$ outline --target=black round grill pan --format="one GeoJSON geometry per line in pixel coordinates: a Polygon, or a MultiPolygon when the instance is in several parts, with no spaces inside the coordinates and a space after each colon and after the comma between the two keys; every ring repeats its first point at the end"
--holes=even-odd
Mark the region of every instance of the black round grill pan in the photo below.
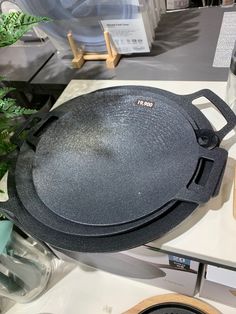
{"type": "Polygon", "coordinates": [[[173,228],[185,219],[200,203],[205,202],[218,191],[227,157],[227,152],[218,147],[221,140],[236,124],[235,114],[215,95],[205,90],[191,95],[183,96],[176,95],[157,89],[132,86],[107,89],[76,98],[50,113],[33,128],[26,141],[22,146],[17,159],[15,170],[10,172],[8,181],[10,201],[2,208],[27,231],[36,237],[58,248],[86,252],[108,252],[124,250],[154,240],[173,228]],[[192,100],[203,95],[211,100],[224,116],[227,122],[221,130],[215,132],[204,115],[191,104],[192,100]]]}
{"type": "Polygon", "coordinates": [[[37,194],[47,207],[57,215],[74,222],[89,225],[99,226],[118,225],[137,220],[151,214],[176,197],[182,187],[187,186],[196,168],[200,156],[195,133],[191,124],[181,112],[170,103],[157,102],[157,95],[147,93],[144,97],[154,104],[152,108],[138,105],[140,95],[121,95],[106,93],[101,95],[91,94],[81,100],[76,99],[69,112],[56,121],[42,136],[38,142],[33,164],[33,181],[37,194]]]}
{"type": "MultiPolygon", "coordinates": [[[[80,223],[76,223],[72,222],[68,227],[68,221],[57,215],[55,216],[53,212],[41,201],[36,192],[34,187],[34,183],[31,177],[32,165],[34,158],[34,151],[28,147],[25,153],[22,150],[17,162],[17,171],[16,183],[19,197],[27,210],[37,219],[46,225],[56,230],[64,232],[69,232],[70,234],[74,234],[88,236],[94,236],[107,235],[124,232],[138,227],[140,224],[144,224],[154,219],[157,219],[159,215],[163,215],[164,212],[170,208],[170,206],[174,204],[174,201],[168,203],[163,207],[156,205],[160,197],[155,191],[160,190],[159,194],[161,194],[161,188],[163,192],[163,187],[160,188],[157,187],[153,184],[154,193],[151,194],[155,197],[155,207],[153,207],[153,212],[147,215],[142,219],[135,218],[135,221],[131,221],[118,225],[114,224],[111,226],[100,226],[100,228],[97,228],[90,226],[87,227],[80,223]],[[31,193],[31,198],[26,196],[31,193]]],[[[90,106],[87,104],[92,102],[87,100],[85,109],[87,118],[82,115],[81,112],[77,113],[78,112],[71,110],[74,108],[76,111],[78,108],[77,104],[74,99],[74,105],[72,102],[70,105],[70,113],[75,117],[80,117],[81,121],[87,121],[88,117],[92,117],[91,110],[95,111],[94,110],[94,103],[90,106]]],[[[127,110],[127,103],[124,108],[120,106],[120,101],[123,107],[123,97],[119,97],[116,103],[111,104],[116,108],[114,109],[119,108],[119,114],[122,118],[122,121],[127,115],[129,118],[129,113],[127,110]]],[[[54,133],[59,134],[61,129],[66,130],[70,129],[70,125],[65,126],[68,120],[70,122],[71,115],[68,116],[64,120],[64,116],[60,121],[59,128],[57,124],[56,125],[58,129],[56,131],[52,128],[49,129],[54,133]]],[[[45,176],[45,181],[47,184],[41,184],[45,190],[46,195],[54,197],[54,193],[49,193],[51,184],[49,184],[49,188],[47,188],[47,185],[50,180],[51,174],[50,176],[49,171],[46,171],[47,179],[45,176]]],[[[117,125],[117,115],[113,113],[109,106],[107,110],[109,114],[108,119],[108,123],[110,123],[110,115],[116,117],[115,121],[117,125]]],[[[186,170],[186,166],[185,165],[186,161],[185,157],[185,153],[182,149],[181,152],[182,156],[181,163],[184,159],[184,163],[182,163],[182,167],[186,170]]],[[[62,146],[65,152],[66,157],[68,154],[68,149],[65,149],[65,144],[64,146],[63,141],[59,139],[59,145],[63,145],[62,146]]],[[[72,130],[73,131],[78,133],[78,123],[80,127],[80,121],[76,121],[79,119],[75,119],[75,130],[72,130]]],[[[154,160],[159,160],[160,162],[161,157],[156,156],[155,151],[151,146],[152,152],[154,155],[154,160]]],[[[188,137],[188,139],[192,133],[192,139],[193,143],[196,143],[196,138],[195,133],[192,132],[188,137]]],[[[158,120],[151,111],[151,120],[154,120],[158,125],[158,120]]],[[[156,130],[156,126],[149,125],[150,131],[146,132],[149,137],[149,134],[153,129],[156,130]]],[[[103,102],[100,101],[98,102],[98,111],[101,112],[100,106],[104,107],[103,102]]],[[[60,134],[63,140],[65,138],[73,138],[73,136],[66,134],[64,136],[60,134]]],[[[85,213],[93,215],[95,211],[90,208],[85,213]]],[[[203,124],[201,114],[195,121],[203,124]]],[[[73,150],[80,151],[80,148],[75,149],[75,141],[71,141],[73,144],[73,150]]],[[[171,109],[175,108],[177,104],[170,102],[171,109]]],[[[55,134],[50,136],[46,133],[46,138],[55,138],[55,134]]],[[[174,120],[179,112],[179,111],[174,110],[174,120]]],[[[71,181],[71,176],[67,174],[61,177],[66,177],[71,181]]],[[[150,187],[146,186],[148,195],[150,195],[150,187]]],[[[66,190],[71,190],[68,188],[66,188],[64,183],[62,183],[62,187],[66,190]]],[[[180,114],[181,119],[185,119],[186,113],[184,115],[180,114]]],[[[195,163],[198,163],[199,156],[195,157],[195,163]]],[[[45,156],[44,149],[48,146],[43,144],[43,153],[45,156]]],[[[164,150],[164,159],[169,160],[165,157],[168,155],[164,150]]],[[[41,168],[38,166],[38,170],[41,178],[41,168]]],[[[156,181],[162,184],[162,181],[157,177],[156,181]]],[[[209,127],[208,122],[205,122],[205,128],[209,127]]],[[[122,208],[124,213],[131,211],[124,210],[127,208],[122,208]]],[[[144,117],[144,121],[149,119],[142,113],[144,117]]],[[[155,137],[159,137],[159,128],[155,137]]],[[[151,94],[152,99],[158,95],[151,94]]],[[[192,145],[188,145],[191,153],[192,145]]],[[[51,146],[49,142],[49,145],[48,151],[51,150],[51,146]]],[[[172,110],[166,111],[169,119],[169,112],[172,110]]],[[[58,189],[58,185],[56,183],[54,188],[58,189]]],[[[134,113],[132,113],[130,119],[132,120],[134,113]]],[[[186,122],[189,129],[189,123],[187,119],[186,122]]],[[[96,162],[95,162],[91,164],[93,164],[96,169],[96,162]]],[[[44,161],[43,165],[49,163],[46,161],[44,161]]],[[[41,144],[42,140],[41,139],[37,147],[41,144]]],[[[160,144],[157,148],[157,150],[160,150],[160,144]]],[[[172,165],[176,168],[176,162],[172,165]]],[[[106,211],[110,214],[111,209],[106,211]]],[[[133,108],[133,102],[131,102],[132,110],[133,108]]],[[[147,150],[143,149],[145,155],[147,150]]],[[[144,140],[145,145],[149,138],[147,137],[146,143],[144,140]]],[[[104,211],[103,205],[101,202],[101,206],[104,211]]],[[[145,134],[143,135],[141,134],[145,140],[145,134]]],[[[172,141],[166,139],[168,143],[172,141]]],[[[187,141],[183,141],[185,146],[187,141]]],[[[74,155],[72,151],[69,155],[74,155]]],[[[72,173],[77,173],[73,169],[72,173]]],[[[113,169],[113,173],[118,172],[113,169]]],[[[138,178],[134,177],[134,182],[138,178]]],[[[90,197],[85,197],[85,201],[90,197]]],[[[196,146],[197,153],[199,148],[196,146]]],[[[105,168],[103,172],[108,171],[105,168]]],[[[157,109],[156,116],[159,112],[157,109]]],[[[76,137],[80,138],[77,133],[76,137]]],[[[119,204],[117,201],[120,208],[122,204],[119,204]]],[[[96,98],[100,100],[100,96],[96,98]]],[[[107,162],[107,158],[105,158],[105,162],[107,162]]],[[[58,170],[62,168],[58,166],[58,170]]],[[[73,181],[79,182],[79,180],[75,180],[73,181]]],[[[162,106],[164,109],[165,107],[163,104],[162,106]]],[[[171,123],[170,128],[171,130],[172,125],[171,123]]],[[[166,184],[168,187],[168,180],[166,184]]],[[[64,192],[62,196],[64,199],[64,192]]],[[[80,130],[81,133],[84,129],[80,130]]],[[[106,116],[103,113],[102,116],[106,116]]],[[[107,129],[104,126],[103,129],[107,129]]],[[[153,137],[156,134],[152,134],[153,137]]],[[[80,141],[78,145],[81,145],[80,141]]],[[[57,151],[57,145],[55,145],[57,151]]],[[[87,157],[86,153],[84,157],[87,157]]],[[[151,166],[149,161],[149,167],[151,166]]],[[[63,167],[65,163],[62,163],[63,167]]],[[[69,167],[65,169],[67,171],[69,167]]],[[[79,167],[75,167],[76,170],[79,167]]],[[[97,188],[99,190],[99,184],[97,188]]],[[[122,196],[125,193],[121,193],[122,196]]],[[[146,201],[146,207],[148,204],[146,201]]],[[[163,110],[160,111],[162,114],[163,110]]],[[[179,136],[176,131],[175,133],[179,136]]],[[[180,178],[183,179],[182,175],[180,178]]],[[[140,147],[142,145],[139,143],[140,147]]],[[[59,175],[61,176],[61,171],[59,175]]],[[[134,206],[135,210],[137,208],[134,206]]],[[[183,140],[183,137],[180,139],[183,140]]],[[[45,155],[48,157],[48,154],[45,155]]],[[[56,158],[56,162],[58,162],[56,158]]],[[[180,171],[181,173],[184,171],[180,171]]],[[[102,176],[102,172],[100,176],[102,176]]],[[[150,179],[148,176],[148,180],[150,179]]],[[[175,183],[177,182],[173,180],[175,183]]],[[[103,216],[99,215],[103,218],[103,216]]],[[[87,148],[90,149],[91,147],[87,148]]],[[[191,118],[188,119],[191,120],[191,118]]],[[[132,149],[133,152],[133,146],[132,149]]],[[[168,162],[167,165],[168,168],[168,162]]],[[[55,171],[52,172],[55,173],[55,171]]]]}

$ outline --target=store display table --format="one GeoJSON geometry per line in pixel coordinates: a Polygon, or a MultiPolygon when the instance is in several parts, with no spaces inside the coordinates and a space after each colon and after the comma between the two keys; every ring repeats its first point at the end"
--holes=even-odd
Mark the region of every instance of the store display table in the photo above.
{"type": "MultiPolygon", "coordinates": [[[[163,237],[153,242],[148,244],[161,250],[187,256],[202,261],[218,265],[223,265],[230,268],[236,268],[236,221],[233,217],[233,182],[236,153],[236,137],[233,131],[223,140],[222,144],[229,152],[229,156],[223,181],[219,195],[211,200],[205,205],[200,207],[186,220],[176,228],[163,237]]],[[[93,91],[97,89],[113,86],[122,85],[141,85],[157,87],[163,89],[179,94],[189,94],[201,89],[210,89],[224,99],[225,94],[226,82],[174,81],[131,81],[89,80],[72,80],[59,98],[54,107],[58,106],[64,102],[79,95],[93,91]]],[[[221,116],[210,104],[206,99],[199,99],[199,107],[216,128],[220,128],[224,123],[221,116]]]]}

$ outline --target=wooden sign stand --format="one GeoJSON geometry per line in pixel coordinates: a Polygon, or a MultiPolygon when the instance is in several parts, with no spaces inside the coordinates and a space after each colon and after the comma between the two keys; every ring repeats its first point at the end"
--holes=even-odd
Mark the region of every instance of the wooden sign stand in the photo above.
{"type": "Polygon", "coordinates": [[[112,46],[110,40],[109,32],[105,31],[104,34],[105,44],[106,42],[107,53],[105,54],[93,53],[84,53],[78,49],[78,48],[74,40],[73,36],[71,32],[68,33],[67,37],[74,57],[72,61],[72,64],[77,68],[81,68],[85,62],[85,61],[94,60],[106,60],[106,64],[107,68],[115,68],[118,63],[120,59],[121,55],[116,52],[112,46]]]}

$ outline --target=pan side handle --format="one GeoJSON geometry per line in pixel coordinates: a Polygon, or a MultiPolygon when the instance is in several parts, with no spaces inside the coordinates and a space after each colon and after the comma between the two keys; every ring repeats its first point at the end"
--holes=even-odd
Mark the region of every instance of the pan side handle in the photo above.
{"type": "Polygon", "coordinates": [[[230,108],[220,97],[210,90],[206,89],[201,90],[195,93],[183,96],[191,103],[196,99],[202,97],[204,97],[208,99],[219,111],[225,119],[226,120],[226,124],[219,130],[215,132],[215,133],[219,139],[220,143],[224,137],[232,130],[233,130],[236,125],[236,116],[232,110],[230,108]]]}
{"type": "Polygon", "coordinates": [[[211,150],[201,147],[200,150],[200,156],[199,161],[204,161],[199,163],[198,168],[193,177],[190,183],[178,193],[176,199],[186,201],[193,202],[198,204],[205,203],[212,197],[218,194],[226,163],[228,154],[226,150],[216,147],[215,149],[211,150]],[[204,166],[204,162],[209,164],[206,172],[201,170],[204,166]],[[203,176],[205,178],[202,180],[203,176]]]}

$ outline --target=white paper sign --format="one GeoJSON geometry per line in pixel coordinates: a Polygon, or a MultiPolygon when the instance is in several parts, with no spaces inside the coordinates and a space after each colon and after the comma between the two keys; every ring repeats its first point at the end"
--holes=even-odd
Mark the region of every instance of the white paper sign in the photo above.
{"type": "Polygon", "coordinates": [[[180,9],[187,8],[189,5],[189,0],[167,0],[166,5],[167,5],[167,9],[169,10],[180,9]]]}
{"type": "Polygon", "coordinates": [[[234,48],[234,44],[236,39],[236,12],[225,12],[224,15],[218,40],[213,63],[213,67],[229,67],[233,48],[234,48]]]}
{"type": "Polygon", "coordinates": [[[105,20],[101,21],[103,27],[105,31],[108,31],[111,37],[117,51],[121,54],[133,53],[137,53],[150,52],[150,48],[149,48],[147,36],[145,30],[144,24],[142,18],[135,19],[127,19],[109,20],[105,20]]]}

